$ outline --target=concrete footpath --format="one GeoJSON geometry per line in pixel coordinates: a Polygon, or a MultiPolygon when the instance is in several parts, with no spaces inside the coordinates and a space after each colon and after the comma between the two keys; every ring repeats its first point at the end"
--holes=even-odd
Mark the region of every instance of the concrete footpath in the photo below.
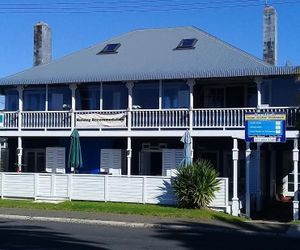
{"type": "Polygon", "coordinates": [[[300,240],[300,225],[294,225],[283,223],[260,221],[249,221],[242,223],[234,223],[224,220],[204,220],[175,218],[165,218],[150,216],[129,215],[104,213],[59,211],[53,211],[34,209],[2,208],[0,208],[0,220],[21,220],[44,221],[89,224],[111,226],[127,227],[146,228],[160,228],[184,230],[193,230],[204,232],[236,232],[248,234],[256,234],[268,236],[275,236],[299,238],[300,240]]]}

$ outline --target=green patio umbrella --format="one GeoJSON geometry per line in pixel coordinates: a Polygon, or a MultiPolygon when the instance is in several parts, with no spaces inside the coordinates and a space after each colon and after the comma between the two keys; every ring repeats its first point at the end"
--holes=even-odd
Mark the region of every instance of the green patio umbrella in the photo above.
{"type": "Polygon", "coordinates": [[[78,129],[74,129],[71,134],[71,140],[69,152],[68,164],[68,168],[71,169],[72,172],[75,171],[75,174],[82,166],[82,156],[80,142],[79,134],[77,130],[78,129]]]}

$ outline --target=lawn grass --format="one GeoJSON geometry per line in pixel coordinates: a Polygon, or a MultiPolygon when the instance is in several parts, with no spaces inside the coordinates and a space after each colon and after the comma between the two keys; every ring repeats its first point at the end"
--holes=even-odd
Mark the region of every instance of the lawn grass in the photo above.
{"type": "Polygon", "coordinates": [[[220,220],[230,222],[241,222],[245,220],[242,218],[236,217],[220,212],[215,211],[208,209],[184,209],[171,206],[153,205],[145,204],[141,204],[102,202],[73,201],[66,201],[58,204],[44,203],[36,203],[31,200],[20,200],[2,199],[0,202],[0,208],[18,208],[31,209],[52,210],[69,211],[92,212],[106,213],[125,214],[135,215],[154,216],[176,218],[202,219],[209,220],[220,220]]]}

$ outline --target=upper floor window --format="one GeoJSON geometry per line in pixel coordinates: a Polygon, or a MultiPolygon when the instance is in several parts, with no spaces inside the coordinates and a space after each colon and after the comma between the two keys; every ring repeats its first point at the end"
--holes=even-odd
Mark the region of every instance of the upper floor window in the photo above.
{"type": "Polygon", "coordinates": [[[67,86],[49,86],[48,89],[48,109],[51,111],[60,110],[64,110],[64,107],[69,107],[70,110],[71,106],[71,91],[69,87],[67,86]]]}
{"type": "Polygon", "coordinates": [[[18,109],[18,93],[17,89],[13,88],[5,88],[1,90],[2,97],[0,101],[0,104],[1,110],[10,111],[17,111],[18,109]]]}
{"type": "Polygon", "coordinates": [[[110,110],[127,109],[128,105],[128,90],[125,84],[121,83],[104,83],[103,86],[103,109],[106,110],[110,110]]]}
{"type": "Polygon", "coordinates": [[[45,110],[46,92],[46,88],[44,87],[26,87],[23,92],[23,107],[24,111],[43,111],[45,110]]]}
{"type": "Polygon", "coordinates": [[[183,81],[163,81],[162,91],[163,93],[163,108],[188,108],[189,106],[189,88],[187,84],[183,81]]]}
{"type": "Polygon", "coordinates": [[[158,109],[159,107],[159,83],[157,82],[139,82],[134,85],[133,90],[133,108],[150,109],[158,109]]]}
{"type": "Polygon", "coordinates": [[[99,110],[100,108],[100,85],[93,85],[85,84],[87,85],[82,85],[77,87],[76,92],[76,109],[79,110],[99,110]]]}

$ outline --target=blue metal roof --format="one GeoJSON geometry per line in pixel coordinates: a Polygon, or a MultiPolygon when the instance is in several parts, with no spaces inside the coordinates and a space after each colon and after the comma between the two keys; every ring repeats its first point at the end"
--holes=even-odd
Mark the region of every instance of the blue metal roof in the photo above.
{"type": "Polygon", "coordinates": [[[35,67],[5,78],[0,79],[0,85],[35,84],[70,83],[93,82],[128,81],[166,79],[207,78],[279,75],[286,75],[300,73],[300,67],[274,67],[251,55],[239,49],[228,44],[205,32],[193,27],[179,27],[177,28],[153,29],[138,30],[133,31],[112,39],[95,45],[91,47],[54,61],[48,64],[35,67]],[[198,39],[194,49],[182,50],[174,50],[182,39],[188,39],[193,38],[198,39]],[[118,49],[118,53],[110,54],[97,54],[109,43],[120,43],[121,45],[118,49]]]}

